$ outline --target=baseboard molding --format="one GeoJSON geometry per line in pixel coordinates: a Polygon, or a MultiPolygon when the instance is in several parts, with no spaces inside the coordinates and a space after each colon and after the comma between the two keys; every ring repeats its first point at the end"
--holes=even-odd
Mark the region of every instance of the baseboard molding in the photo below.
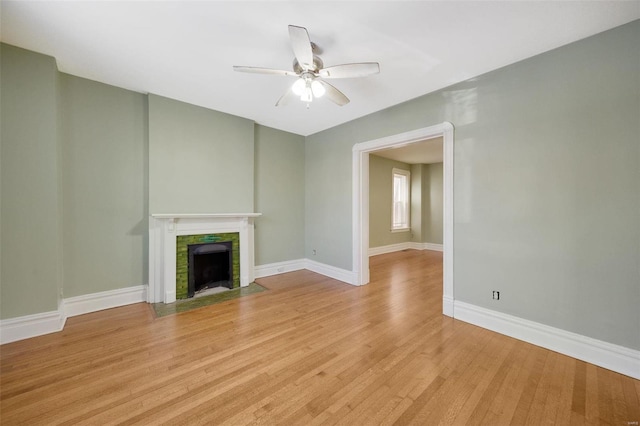
{"type": "Polygon", "coordinates": [[[454,304],[455,302],[453,298],[448,296],[443,296],[443,313],[445,316],[454,317],[454,304]]]}
{"type": "Polygon", "coordinates": [[[370,257],[373,256],[389,253],[410,249],[419,250],[424,250],[443,251],[443,245],[441,244],[428,243],[408,242],[403,242],[405,243],[400,243],[383,246],[375,247],[371,247],[368,252],[370,257]]]}
{"type": "Polygon", "coordinates": [[[60,310],[47,312],[8,319],[0,321],[0,344],[9,343],[51,333],[60,331],[63,329],[66,319],[60,310]]]}
{"type": "Polygon", "coordinates": [[[278,262],[267,264],[255,266],[254,273],[254,278],[259,278],[300,270],[305,269],[306,263],[306,259],[298,259],[296,260],[278,262]]]}
{"type": "Polygon", "coordinates": [[[346,270],[329,265],[328,265],[308,259],[305,259],[305,269],[321,274],[326,276],[352,285],[356,282],[355,279],[354,272],[352,271],[346,270]]]}
{"type": "Polygon", "coordinates": [[[305,269],[352,285],[355,281],[353,272],[308,259],[296,259],[298,260],[287,261],[255,266],[255,278],[260,278],[305,269]]]}
{"type": "Polygon", "coordinates": [[[63,300],[63,307],[66,317],[70,317],[131,304],[135,303],[146,302],[147,298],[147,285],[139,285],[141,286],[130,287],[68,298],[63,300]]]}
{"type": "Polygon", "coordinates": [[[368,252],[370,257],[373,256],[390,253],[405,250],[410,248],[411,242],[403,242],[405,243],[400,243],[383,246],[375,247],[371,247],[368,252]]]}
{"type": "Polygon", "coordinates": [[[417,248],[417,249],[422,250],[427,250],[443,252],[444,250],[443,244],[427,243],[415,243],[420,245],[421,248],[417,248]]]}
{"type": "Polygon", "coordinates": [[[140,302],[146,302],[147,296],[147,285],[141,285],[69,298],[63,300],[60,304],[58,310],[49,312],[8,319],[0,321],[0,344],[9,343],[51,333],[61,331],[64,327],[67,318],[84,314],[140,302]]]}
{"type": "Polygon", "coordinates": [[[485,328],[581,360],[640,380],[640,351],[627,348],[535,322],[455,300],[454,305],[454,317],[459,320],[485,328]]]}

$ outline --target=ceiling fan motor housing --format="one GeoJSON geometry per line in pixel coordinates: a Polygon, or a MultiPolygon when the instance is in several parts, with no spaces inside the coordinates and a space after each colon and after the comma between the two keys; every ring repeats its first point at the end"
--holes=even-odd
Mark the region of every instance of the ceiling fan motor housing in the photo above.
{"type": "MultiPolygon", "coordinates": [[[[314,55],[313,58],[313,69],[307,71],[310,71],[314,73],[316,73],[324,67],[323,62],[318,56],[314,55]]],[[[305,71],[300,65],[297,59],[294,59],[293,64],[293,70],[298,74],[300,74],[305,71]]]]}

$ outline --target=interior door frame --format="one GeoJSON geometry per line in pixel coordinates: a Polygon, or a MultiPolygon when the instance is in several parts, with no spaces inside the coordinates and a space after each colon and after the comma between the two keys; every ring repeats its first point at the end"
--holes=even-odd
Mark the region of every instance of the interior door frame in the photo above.
{"type": "Polygon", "coordinates": [[[378,151],[391,148],[405,146],[410,144],[437,137],[443,137],[443,168],[444,177],[443,190],[444,194],[443,221],[443,314],[453,318],[454,312],[453,240],[453,207],[454,193],[453,178],[454,128],[452,124],[448,122],[443,123],[411,131],[355,144],[352,149],[353,171],[352,212],[353,216],[353,238],[352,242],[353,276],[355,285],[365,285],[370,281],[369,265],[369,154],[378,151]]]}

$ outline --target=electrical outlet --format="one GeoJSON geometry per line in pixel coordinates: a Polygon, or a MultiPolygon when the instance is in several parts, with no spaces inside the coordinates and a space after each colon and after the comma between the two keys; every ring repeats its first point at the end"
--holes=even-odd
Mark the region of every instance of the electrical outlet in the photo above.
{"type": "Polygon", "coordinates": [[[317,254],[316,249],[313,249],[312,252],[313,255],[316,255],[317,254]]]}
{"type": "Polygon", "coordinates": [[[500,298],[500,292],[498,291],[493,291],[492,294],[492,299],[495,300],[499,300],[500,298]]]}

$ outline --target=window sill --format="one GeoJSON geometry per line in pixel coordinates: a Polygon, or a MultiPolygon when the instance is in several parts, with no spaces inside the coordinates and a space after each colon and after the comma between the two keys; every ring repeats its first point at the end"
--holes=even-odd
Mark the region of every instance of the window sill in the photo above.
{"type": "Polygon", "coordinates": [[[392,228],[391,231],[393,233],[408,232],[412,229],[408,228],[392,228]]]}

